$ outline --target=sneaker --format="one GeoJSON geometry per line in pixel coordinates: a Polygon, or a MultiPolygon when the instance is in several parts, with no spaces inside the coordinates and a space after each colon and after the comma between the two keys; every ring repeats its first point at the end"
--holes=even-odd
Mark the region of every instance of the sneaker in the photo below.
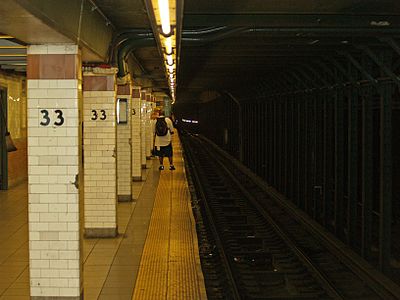
{"type": "Polygon", "coordinates": [[[160,165],[159,168],[159,170],[164,170],[164,166],[162,165],[160,165]]]}
{"type": "Polygon", "coordinates": [[[175,169],[174,165],[170,165],[169,170],[175,170],[175,169]]]}

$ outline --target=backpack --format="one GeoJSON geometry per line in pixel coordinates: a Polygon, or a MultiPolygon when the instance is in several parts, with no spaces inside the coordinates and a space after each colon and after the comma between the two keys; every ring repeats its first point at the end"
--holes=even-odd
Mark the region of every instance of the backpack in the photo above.
{"type": "Polygon", "coordinates": [[[157,136],[165,136],[167,134],[168,130],[168,126],[166,121],[165,118],[158,118],[155,125],[155,131],[157,136]]]}

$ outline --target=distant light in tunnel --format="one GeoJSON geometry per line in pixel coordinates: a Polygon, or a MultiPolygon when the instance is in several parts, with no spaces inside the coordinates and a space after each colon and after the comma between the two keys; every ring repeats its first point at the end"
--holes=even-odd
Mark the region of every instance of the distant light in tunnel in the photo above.
{"type": "Polygon", "coordinates": [[[182,122],[187,123],[192,123],[197,124],[200,123],[196,120],[191,120],[182,118],[182,122]]]}

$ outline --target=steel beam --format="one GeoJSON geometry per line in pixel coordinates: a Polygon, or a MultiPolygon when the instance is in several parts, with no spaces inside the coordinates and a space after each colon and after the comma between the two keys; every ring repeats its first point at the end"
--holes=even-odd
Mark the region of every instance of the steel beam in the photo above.
{"type": "MultiPolygon", "coordinates": [[[[348,90],[348,143],[347,141],[348,146],[347,153],[348,157],[347,162],[347,186],[348,194],[347,219],[348,217],[347,226],[347,243],[354,248],[357,238],[356,230],[357,222],[358,190],[358,138],[358,89],[352,86],[348,90]]],[[[349,73],[354,82],[357,78],[357,71],[352,68],[352,64],[349,63],[349,73]]]]}
{"type": "Polygon", "coordinates": [[[303,100],[301,98],[297,103],[297,157],[297,182],[296,195],[297,195],[296,199],[296,203],[298,207],[302,207],[302,201],[303,195],[301,194],[302,186],[302,163],[301,159],[302,155],[302,151],[301,147],[302,145],[301,141],[302,137],[302,119],[303,115],[301,109],[303,100]]]}
{"type": "Polygon", "coordinates": [[[371,256],[372,231],[373,185],[373,129],[373,107],[372,88],[367,86],[362,98],[362,179],[361,190],[362,196],[362,225],[361,232],[362,236],[361,247],[361,253],[364,258],[368,260],[371,256]]]}
{"type": "Polygon", "coordinates": [[[395,52],[400,56],[400,46],[393,38],[389,37],[385,37],[380,39],[381,41],[385,42],[390,45],[395,52]]]}
{"type": "Polygon", "coordinates": [[[243,122],[242,109],[242,105],[238,99],[232,95],[233,94],[227,91],[224,91],[225,94],[233,100],[236,104],[238,108],[238,127],[239,127],[238,131],[239,151],[239,161],[243,163],[243,122]]]}
{"type": "Polygon", "coordinates": [[[390,271],[391,247],[391,232],[392,210],[392,88],[390,84],[382,85],[382,89],[380,101],[380,206],[379,229],[379,268],[382,272],[387,273],[390,271]]]}
{"type": "Polygon", "coordinates": [[[379,67],[380,67],[383,72],[393,80],[395,84],[397,84],[400,88],[400,77],[398,76],[380,59],[378,57],[370,48],[366,46],[363,46],[358,48],[362,49],[379,67]]]}
{"type": "Polygon", "coordinates": [[[344,96],[342,90],[338,89],[335,96],[335,213],[334,217],[335,223],[335,233],[338,238],[343,238],[344,220],[345,216],[344,205],[344,149],[344,96]]]}
{"type": "Polygon", "coordinates": [[[339,34],[348,33],[355,35],[360,34],[364,35],[368,33],[399,33],[400,19],[398,16],[385,16],[385,19],[391,24],[390,28],[382,28],[378,26],[371,26],[367,27],[366,24],[370,24],[371,20],[371,16],[367,15],[325,14],[301,14],[289,13],[285,14],[261,12],[255,13],[235,10],[237,12],[233,13],[220,12],[200,13],[197,11],[191,11],[185,10],[185,26],[188,28],[192,27],[211,26],[248,26],[247,32],[254,32],[307,33],[339,34]],[[283,23],[286,27],[281,27],[283,23]]]}
{"type": "Polygon", "coordinates": [[[378,81],[365,70],[361,65],[353,56],[346,52],[340,52],[338,53],[346,57],[361,73],[377,87],[377,85],[378,81]]]}

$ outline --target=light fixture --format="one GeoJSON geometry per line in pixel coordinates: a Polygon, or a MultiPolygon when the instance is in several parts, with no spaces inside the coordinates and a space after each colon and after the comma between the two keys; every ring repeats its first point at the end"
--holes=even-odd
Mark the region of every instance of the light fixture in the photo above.
{"type": "Polygon", "coordinates": [[[169,0],[158,0],[158,6],[161,22],[161,26],[162,32],[164,35],[168,35],[171,34],[170,16],[169,15],[170,11],[169,10],[169,0]]]}
{"type": "Polygon", "coordinates": [[[155,19],[158,29],[159,46],[160,46],[163,53],[164,63],[167,81],[170,92],[170,96],[175,102],[175,86],[177,69],[176,62],[178,58],[176,55],[176,38],[174,30],[176,25],[176,0],[150,0],[152,4],[154,12],[155,19]]]}
{"type": "Polygon", "coordinates": [[[172,66],[173,64],[173,59],[172,55],[167,55],[167,64],[168,66],[172,66]]]}
{"type": "Polygon", "coordinates": [[[175,66],[173,65],[171,66],[167,65],[167,70],[171,73],[173,73],[175,69],[175,66]]]}
{"type": "Polygon", "coordinates": [[[167,37],[165,40],[165,52],[167,55],[171,55],[173,53],[172,46],[172,37],[167,37]]]}

